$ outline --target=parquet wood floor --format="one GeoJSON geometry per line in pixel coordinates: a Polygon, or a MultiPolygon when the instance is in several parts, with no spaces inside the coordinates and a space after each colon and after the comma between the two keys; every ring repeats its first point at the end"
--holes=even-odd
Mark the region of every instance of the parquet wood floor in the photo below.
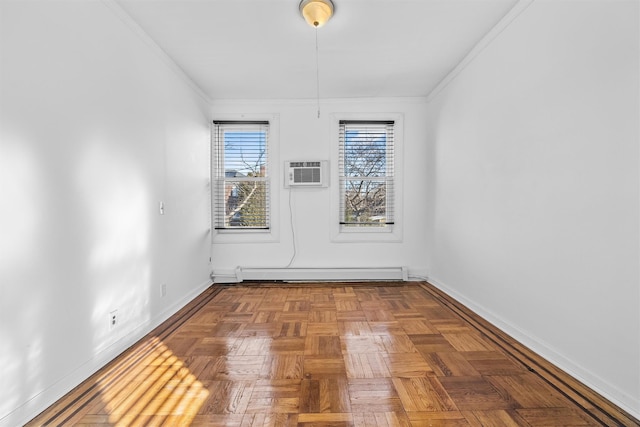
{"type": "Polygon", "coordinates": [[[211,288],[175,316],[27,425],[128,426],[539,426],[637,426],[639,422],[558,371],[426,283],[381,284],[310,284],[274,286],[240,285],[211,288]]]}

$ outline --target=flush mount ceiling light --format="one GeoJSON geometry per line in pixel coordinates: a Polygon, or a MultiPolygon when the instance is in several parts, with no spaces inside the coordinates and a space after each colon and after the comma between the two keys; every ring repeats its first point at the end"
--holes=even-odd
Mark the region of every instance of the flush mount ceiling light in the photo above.
{"type": "Polygon", "coordinates": [[[299,7],[301,13],[308,24],[316,28],[322,27],[332,16],[334,11],[334,6],[332,0],[301,0],[299,7]]]}

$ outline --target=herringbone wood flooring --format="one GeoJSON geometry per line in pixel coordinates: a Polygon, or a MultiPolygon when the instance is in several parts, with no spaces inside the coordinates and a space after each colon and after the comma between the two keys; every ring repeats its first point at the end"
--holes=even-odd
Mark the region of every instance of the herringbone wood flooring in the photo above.
{"type": "Polygon", "coordinates": [[[559,375],[541,361],[537,368],[552,375],[542,375],[531,367],[528,352],[508,345],[509,338],[490,331],[486,324],[425,283],[340,285],[252,286],[213,287],[186,308],[34,420],[28,425],[131,426],[476,426],[565,426],[638,425],[636,421],[605,401],[575,391],[572,380],[555,380],[559,375]]]}

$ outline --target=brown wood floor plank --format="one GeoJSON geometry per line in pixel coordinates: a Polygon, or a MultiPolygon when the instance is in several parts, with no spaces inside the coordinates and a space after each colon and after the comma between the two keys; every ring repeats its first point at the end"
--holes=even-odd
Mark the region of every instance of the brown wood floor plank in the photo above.
{"type": "Polygon", "coordinates": [[[130,349],[30,422],[27,426],[54,425],[103,426],[185,426],[405,426],[640,426],[637,420],[570,377],[427,283],[345,283],[284,285],[251,283],[242,285],[212,287],[130,349]]]}

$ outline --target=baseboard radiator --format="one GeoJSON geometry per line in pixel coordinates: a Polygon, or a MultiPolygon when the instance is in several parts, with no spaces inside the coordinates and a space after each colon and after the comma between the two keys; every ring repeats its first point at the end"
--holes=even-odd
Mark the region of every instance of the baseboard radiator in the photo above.
{"type": "Polygon", "coordinates": [[[324,281],[336,281],[340,282],[344,281],[348,282],[353,281],[408,281],[408,273],[406,267],[351,268],[260,268],[238,267],[235,271],[235,278],[231,274],[222,272],[217,274],[215,271],[212,275],[214,282],[221,283],[225,282],[262,281],[303,282],[324,281]]]}

